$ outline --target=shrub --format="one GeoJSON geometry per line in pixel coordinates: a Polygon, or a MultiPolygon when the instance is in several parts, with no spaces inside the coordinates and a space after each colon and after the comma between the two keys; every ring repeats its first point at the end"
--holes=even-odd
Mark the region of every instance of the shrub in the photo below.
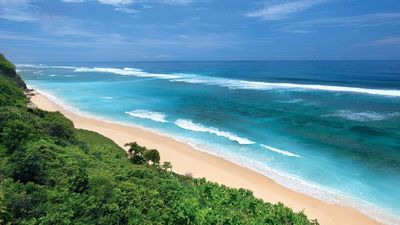
{"type": "Polygon", "coordinates": [[[154,165],[158,165],[160,162],[160,156],[159,152],[155,149],[150,149],[152,150],[148,150],[144,152],[144,157],[145,161],[149,162],[149,161],[154,165]]]}
{"type": "Polygon", "coordinates": [[[26,142],[34,137],[35,131],[33,127],[31,125],[19,120],[14,120],[9,122],[8,122],[3,129],[1,136],[2,142],[3,144],[6,148],[8,153],[11,153],[18,149],[22,147],[26,142]]]}
{"type": "Polygon", "coordinates": [[[50,151],[47,146],[49,145],[44,141],[42,141],[37,143],[33,143],[27,147],[16,152],[8,159],[8,167],[5,169],[8,173],[9,177],[13,178],[14,180],[25,184],[26,183],[31,182],[39,184],[45,184],[46,180],[46,172],[45,164],[46,162],[43,156],[46,152],[46,151],[50,151]]]}

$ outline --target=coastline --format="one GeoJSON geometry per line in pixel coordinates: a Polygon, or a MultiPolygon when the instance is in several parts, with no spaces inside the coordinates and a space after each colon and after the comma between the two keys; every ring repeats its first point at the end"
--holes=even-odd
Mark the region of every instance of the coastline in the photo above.
{"type": "Polygon", "coordinates": [[[238,188],[245,188],[253,191],[255,196],[264,200],[275,203],[282,202],[296,211],[305,210],[305,214],[311,219],[316,218],[322,224],[380,224],[355,209],[338,205],[329,204],[303,194],[295,192],[282,186],[271,179],[260,174],[250,169],[238,165],[221,158],[195,149],[189,145],[145,129],[114,123],[103,121],[99,119],[82,116],[68,110],[59,104],[39,93],[35,92],[31,99],[32,103],[42,109],[50,111],[59,111],[72,121],[76,128],[80,128],[97,132],[109,138],[121,146],[128,142],[136,141],[141,145],[159,150],[162,161],[170,161],[173,166],[173,171],[180,174],[185,174],[190,173],[195,177],[204,177],[208,180],[231,187],[238,188]]]}

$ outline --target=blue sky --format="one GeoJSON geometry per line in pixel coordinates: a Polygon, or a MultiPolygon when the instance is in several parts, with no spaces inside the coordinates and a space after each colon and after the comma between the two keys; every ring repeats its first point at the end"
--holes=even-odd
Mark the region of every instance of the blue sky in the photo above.
{"type": "Polygon", "coordinates": [[[337,60],[400,59],[400,0],[271,0],[261,1],[239,0],[47,0],[0,0],[0,52],[17,62],[82,61],[137,61],[170,60],[337,60]]]}

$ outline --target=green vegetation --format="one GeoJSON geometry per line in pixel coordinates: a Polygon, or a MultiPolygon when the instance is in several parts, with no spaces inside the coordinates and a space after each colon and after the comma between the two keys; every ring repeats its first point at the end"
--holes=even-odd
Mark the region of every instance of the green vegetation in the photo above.
{"type": "Polygon", "coordinates": [[[15,66],[11,63],[1,54],[0,55],[0,76],[3,76],[8,78],[17,86],[21,88],[26,89],[26,85],[22,79],[18,75],[15,69],[15,66]]]}
{"type": "Polygon", "coordinates": [[[129,155],[112,141],[96,133],[74,128],[72,123],[61,114],[27,107],[27,100],[23,93],[24,83],[15,73],[14,67],[1,56],[0,63],[0,132],[0,224],[247,224],[317,224],[317,221],[309,221],[303,213],[295,213],[290,209],[281,204],[271,204],[255,198],[250,191],[242,189],[234,189],[208,182],[204,179],[195,179],[170,172],[171,163],[160,164],[160,157],[157,150],[148,150],[134,142],[129,144],[129,155]]]}

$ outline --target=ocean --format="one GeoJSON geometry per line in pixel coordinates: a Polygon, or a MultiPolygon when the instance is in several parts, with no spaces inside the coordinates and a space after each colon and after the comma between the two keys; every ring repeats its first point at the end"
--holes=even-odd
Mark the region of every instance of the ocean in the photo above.
{"type": "Polygon", "coordinates": [[[185,142],[202,151],[225,158],[235,163],[255,170],[289,188],[327,202],[353,207],[381,222],[400,225],[400,61],[232,61],[228,62],[98,62],[23,64],[17,65],[17,70],[30,87],[36,88],[80,113],[112,121],[144,127],[185,142]]]}

